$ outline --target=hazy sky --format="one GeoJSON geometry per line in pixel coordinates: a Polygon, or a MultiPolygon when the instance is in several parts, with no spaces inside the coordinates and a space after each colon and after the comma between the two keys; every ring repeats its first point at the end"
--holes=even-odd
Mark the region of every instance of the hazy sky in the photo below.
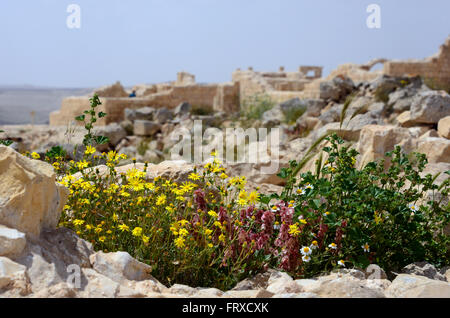
{"type": "Polygon", "coordinates": [[[257,70],[277,70],[279,66],[285,66],[286,70],[297,70],[299,65],[322,65],[326,74],[338,65],[347,62],[362,63],[377,57],[394,58],[423,58],[435,53],[450,33],[450,1],[444,0],[197,0],[0,0],[0,84],[18,85],[23,84],[68,87],[87,87],[103,85],[119,80],[126,85],[174,80],[178,71],[184,70],[195,74],[198,82],[229,81],[233,70],[252,66],[257,70]],[[368,29],[366,8],[371,2],[381,6],[381,29],[368,29]],[[69,29],[66,25],[68,4],[78,4],[81,9],[81,29],[69,29]]]}

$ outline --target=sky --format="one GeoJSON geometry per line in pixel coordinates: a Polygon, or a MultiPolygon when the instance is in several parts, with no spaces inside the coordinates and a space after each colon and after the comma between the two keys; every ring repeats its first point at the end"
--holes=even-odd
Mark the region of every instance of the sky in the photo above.
{"type": "Polygon", "coordinates": [[[183,70],[195,74],[198,82],[217,82],[230,81],[232,72],[238,68],[246,69],[251,65],[255,70],[272,71],[284,66],[287,71],[296,71],[300,65],[323,65],[325,75],[341,64],[349,62],[362,63],[381,57],[391,59],[424,58],[437,52],[439,47],[450,34],[450,1],[446,0],[226,0],[15,0],[1,0],[0,5],[0,85],[31,85],[61,87],[93,87],[111,84],[118,80],[125,86],[174,80],[177,72],[183,70]],[[378,4],[381,10],[381,29],[367,28],[367,7],[371,4],[378,4]],[[67,28],[67,7],[71,4],[78,4],[80,9],[80,28],[67,28]]]}

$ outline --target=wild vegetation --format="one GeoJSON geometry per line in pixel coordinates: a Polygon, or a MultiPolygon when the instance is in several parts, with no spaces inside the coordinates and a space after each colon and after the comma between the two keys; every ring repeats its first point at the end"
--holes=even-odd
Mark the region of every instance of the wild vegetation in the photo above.
{"type": "MultiPolygon", "coordinates": [[[[450,206],[445,200],[449,194],[449,178],[441,184],[434,184],[437,175],[420,176],[428,161],[423,154],[403,154],[399,147],[386,154],[386,160],[368,163],[361,169],[356,168],[356,157],[358,153],[335,134],[321,137],[302,159],[290,161],[290,167],[281,169],[278,175],[286,180],[286,186],[281,194],[264,195],[256,191],[246,192],[246,177],[229,176],[214,152],[209,162],[193,170],[186,181],[179,183],[161,178],[148,179],[146,164],[142,170],[135,166],[124,173],[119,173],[116,167],[127,157],[114,151],[99,154],[95,146],[106,142],[106,138],[92,134],[92,127],[98,117],[107,116],[94,110],[101,103],[95,95],[91,100],[91,109],[76,119],[84,123],[87,132],[83,144],[84,157],[78,161],[68,160],[62,147],[53,147],[44,158],[56,168],[59,182],[70,189],[69,199],[64,209],[60,225],[71,228],[94,245],[95,249],[109,252],[121,250],[152,266],[155,278],[168,285],[180,283],[192,286],[215,287],[225,290],[230,288],[239,281],[269,268],[279,268],[298,278],[307,278],[341,267],[365,267],[374,262],[391,273],[414,261],[427,261],[438,266],[448,265],[450,240],[443,230],[450,222],[450,206]],[[315,173],[298,173],[315,152],[321,154],[316,163],[315,173]],[[98,164],[105,164],[107,169],[99,169],[98,164]]],[[[32,153],[31,157],[38,159],[39,155],[32,153]]]]}

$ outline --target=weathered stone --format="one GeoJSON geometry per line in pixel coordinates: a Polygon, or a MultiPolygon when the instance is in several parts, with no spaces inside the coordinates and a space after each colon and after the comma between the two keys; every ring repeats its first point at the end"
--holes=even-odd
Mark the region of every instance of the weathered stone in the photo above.
{"type": "Polygon", "coordinates": [[[146,295],[135,290],[129,288],[123,285],[120,285],[119,290],[116,296],[118,298],[144,298],[146,295]]]}
{"type": "Polygon", "coordinates": [[[420,276],[424,276],[430,279],[440,280],[442,281],[446,281],[446,280],[445,276],[440,273],[437,270],[433,265],[426,262],[415,262],[417,263],[410,264],[406,266],[402,269],[402,273],[408,274],[412,274],[420,276]]]}
{"type": "Polygon", "coordinates": [[[16,293],[23,296],[29,293],[28,278],[26,272],[26,267],[13,261],[8,258],[0,256],[0,296],[5,292],[12,291],[13,296],[16,293]]]}
{"type": "Polygon", "coordinates": [[[151,121],[145,120],[136,120],[134,123],[134,134],[140,136],[151,136],[155,134],[161,129],[161,125],[157,123],[151,121]]]}
{"type": "Polygon", "coordinates": [[[375,264],[370,264],[365,270],[364,274],[366,279],[387,279],[387,275],[385,272],[382,268],[375,264]]]}
{"type": "Polygon", "coordinates": [[[173,119],[173,112],[168,109],[164,107],[162,108],[157,109],[154,115],[154,121],[160,124],[163,124],[172,119],[173,119]]]}
{"type": "Polygon", "coordinates": [[[285,120],[285,117],[280,105],[276,105],[276,106],[269,110],[263,113],[261,118],[262,124],[263,126],[267,127],[271,126],[278,125],[285,120]]]}
{"type": "Polygon", "coordinates": [[[153,293],[164,293],[168,292],[168,288],[162,284],[157,280],[153,278],[150,279],[142,281],[131,281],[127,282],[127,286],[133,289],[142,294],[147,295],[153,293]]]}
{"type": "Polygon", "coordinates": [[[125,129],[120,125],[116,123],[114,123],[104,126],[100,126],[93,129],[95,135],[97,135],[104,136],[109,138],[109,144],[113,146],[113,147],[117,146],[120,141],[127,136],[127,133],[125,129]]]}
{"type": "Polygon", "coordinates": [[[315,117],[303,116],[302,116],[298,118],[296,122],[297,127],[300,129],[300,133],[302,133],[306,131],[310,131],[314,129],[319,123],[321,123],[319,119],[315,117]]]}
{"type": "Polygon", "coordinates": [[[228,291],[222,295],[225,298],[271,298],[274,294],[268,291],[263,289],[258,289],[260,290],[232,290],[228,291]]]}
{"type": "Polygon", "coordinates": [[[388,297],[393,298],[450,298],[450,283],[442,281],[430,279],[423,276],[404,274],[400,274],[395,278],[390,286],[386,289],[385,294],[388,297]]]}
{"type": "Polygon", "coordinates": [[[145,280],[152,279],[151,272],[151,267],[148,265],[140,262],[133,258],[126,252],[104,253],[100,251],[90,256],[90,260],[93,268],[98,272],[108,277],[117,282],[121,283],[127,280],[141,281],[145,280]]]}
{"type": "Polygon", "coordinates": [[[411,112],[409,111],[405,111],[396,117],[396,120],[397,122],[400,126],[405,127],[412,127],[416,125],[416,123],[411,117],[411,112]]]}
{"type": "Polygon", "coordinates": [[[343,105],[341,104],[335,104],[331,106],[328,106],[322,110],[322,111],[319,117],[318,117],[320,121],[323,125],[325,125],[329,123],[338,122],[340,121],[341,113],[342,113],[343,105]]]}
{"type": "Polygon", "coordinates": [[[12,259],[16,257],[21,254],[26,245],[26,241],[25,234],[14,229],[12,229],[2,225],[0,225],[0,256],[4,256],[8,257],[12,259]]]}
{"type": "Polygon", "coordinates": [[[189,103],[185,102],[181,103],[173,110],[173,112],[175,116],[182,116],[186,114],[189,114],[192,108],[192,107],[189,103]]]}
{"type": "Polygon", "coordinates": [[[66,283],[62,282],[62,283],[57,284],[40,290],[31,296],[33,298],[76,298],[77,296],[76,289],[70,286],[66,283]]]}
{"type": "Polygon", "coordinates": [[[378,289],[374,289],[367,286],[364,281],[353,277],[349,275],[345,275],[347,276],[335,277],[331,276],[330,278],[326,277],[321,277],[316,286],[315,284],[306,290],[308,292],[314,293],[321,297],[344,298],[383,298],[384,294],[378,289]]]}
{"type": "Polygon", "coordinates": [[[316,139],[322,136],[327,133],[335,133],[345,140],[356,141],[360,140],[360,135],[361,131],[365,126],[372,125],[384,125],[382,119],[374,117],[369,113],[356,115],[353,119],[348,118],[341,124],[337,122],[327,124],[313,132],[311,135],[311,139],[316,139]]]}
{"type": "Polygon", "coordinates": [[[44,289],[63,282],[67,282],[68,277],[80,268],[90,268],[89,256],[94,252],[90,243],[85,241],[80,238],[71,230],[64,228],[57,228],[59,229],[48,231],[43,231],[40,238],[29,242],[21,256],[16,259],[17,262],[27,267],[27,271],[33,292],[37,292],[44,289]]]}
{"type": "Polygon", "coordinates": [[[31,236],[38,237],[42,230],[48,228],[50,229],[55,228],[58,223],[62,209],[68,196],[68,190],[55,182],[55,173],[52,166],[39,160],[32,160],[19,154],[9,147],[0,146],[0,223],[12,228],[14,228],[31,236]]]}
{"type": "Polygon", "coordinates": [[[355,86],[353,82],[350,78],[343,76],[338,76],[333,79],[334,80],[322,82],[320,84],[320,92],[319,94],[320,98],[325,100],[342,101],[346,96],[352,92],[355,86]]]}
{"type": "Polygon", "coordinates": [[[186,285],[180,284],[175,284],[169,288],[168,291],[169,293],[177,295],[191,296],[197,293],[198,292],[197,289],[190,287],[186,285]]]}
{"type": "Polygon", "coordinates": [[[197,298],[217,298],[223,296],[223,295],[225,293],[220,290],[215,288],[196,288],[198,289],[197,293],[192,296],[192,297],[197,298]]]}
{"type": "Polygon", "coordinates": [[[418,147],[417,151],[421,153],[426,153],[429,163],[446,162],[450,162],[450,139],[429,137],[427,138],[421,138],[418,143],[418,147]]]}
{"type": "Polygon", "coordinates": [[[414,148],[407,142],[412,143],[412,138],[408,129],[389,125],[384,126],[372,125],[364,126],[360,133],[360,138],[357,149],[361,156],[359,160],[361,164],[366,164],[369,162],[385,157],[385,153],[393,150],[395,146],[403,143],[404,149],[412,150],[408,148],[414,148]]]}
{"type": "Polygon", "coordinates": [[[320,281],[319,281],[316,279],[299,279],[295,280],[295,282],[301,289],[307,292],[316,288],[320,286],[320,281]]]}
{"type": "Polygon", "coordinates": [[[261,273],[251,278],[248,278],[238,283],[232,290],[252,290],[263,289],[267,288],[268,284],[268,281],[271,275],[271,271],[266,271],[268,272],[261,273]]]}
{"type": "Polygon", "coordinates": [[[269,285],[266,290],[274,294],[295,293],[300,293],[304,291],[292,278],[288,279],[284,278],[281,278],[270,284],[269,285]]]}
{"type": "Polygon", "coordinates": [[[92,269],[87,268],[83,268],[82,271],[83,277],[81,289],[79,293],[80,297],[91,298],[116,298],[120,291],[120,284],[106,276],[102,275],[96,271],[92,269]]]}
{"type": "Polygon", "coordinates": [[[441,137],[445,138],[450,139],[450,116],[447,116],[439,120],[438,125],[438,132],[441,137]]]}
{"type": "Polygon", "coordinates": [[[424,134],[419,137],[419,138],[424,139],[431,137],[440,137],[437,131],[433,129],[429,129],[431,130],[427,130],[424,134]]]}
{"type": "Polygon", "coordinates": [[[417,123],[432,124],[437,124],[439,120],[445,117],[450,115],[450,95],[444,91],[425,91],[427,92],[422,92],[416,95],[413,102],[411,106],[411,120],[417,123]]]}
{"type": "MultiPolygon", "coordinates": [[[[284,115],[287,120],[293,120],[289,117],[295,114],[302,115],[307,110],[307,106],[303,101],[298,98],[293,98],[295,99],[288,100],[280,104],[280,108],[284,115]]],[[[296,120],[296,118],[293,119],[296,120]]]]}
{"type": "Polygon", "coordinates": [[[149,121],[153,119],[153,114],[155,113],[156,109],[151,107],[144,107],[142,108],[134,109],[130,109],[128,108],[124,110],[124,114],[125,120],[132,122],[136,121],[137,120],[149,120],[149,121]]]}
{"type": "Polygon", "coordinates": [[[313,293],[309,293],[305,292],[306,293],[291,293],[277,294],[272,297],[273,298],[318,298],[318,296],[317,295],[313,293]]]}

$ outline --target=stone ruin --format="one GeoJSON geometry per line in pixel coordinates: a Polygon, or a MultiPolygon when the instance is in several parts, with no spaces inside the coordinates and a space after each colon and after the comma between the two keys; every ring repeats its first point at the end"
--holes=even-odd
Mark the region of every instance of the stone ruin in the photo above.
{"type": "MultiPolygon", "coordinates": [[[[420,76],[432,86],[450,88],[450,38],[449,36],[437,54],[422,60],[414,60],[400,61],[381,59],[376,59],[364,64],[354,64],[350,63],[341,65],[326,77],[322,77],[322,66],[300,66],[297,71],[290,72],[281,67],[275,72],[259,72],[250,67],[246,70],[238,69],[232,73],[232,82],[206,84],[196,83],[195,76],[187,72],[178,72],[176,81],[154,84],[143,84],[134,86],[137,97],[133,98],[128,97],[129,93],[118,82],[113,85],[101,88],[95,91],[101,97],[102,103],[100,109],[109,115],[99,120],[98,125],[105,125],[123,120],[125,108],[136,109],[148,106],[156,108],[166,107],[172,109],[185,101],[194,106],[229,113],[238,112],[242,101],[256,94],[266,94],[277,104],[295,98],[320,98],[320,84],[329,81],[338,76],[350,78],[354,82],[371,81],[383,75],[394,76],[420,76]],[[371,70],[374,66],[380,63],[384,65],[382,70],[371,70]]],[[[65,125],[73,121],[74,117],[80,114],[89,107],[89,96],[65,98],[62,102],[61,110],[50,113],[50,125],[56,126],[65,125]]]]}

